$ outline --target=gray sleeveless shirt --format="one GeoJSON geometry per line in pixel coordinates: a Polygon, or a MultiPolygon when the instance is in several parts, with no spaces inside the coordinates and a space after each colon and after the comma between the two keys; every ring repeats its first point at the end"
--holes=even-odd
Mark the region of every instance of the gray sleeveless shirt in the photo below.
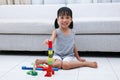
{"type": "Polygon", "coordinates": [[[74,40],[75,36],[75,33],[73,29],[71,29],[71,33],[68,35],[63,34],[60,28],[58,28],[57,30],[56,28],[57,35],[57,39],[56,37],[55,43],[53,47],[54,53],[54,55],[57,55],[61,57],[62,58],[66,57],[67,56],[74,56],[74,50],[75,38],[74,40]]]}

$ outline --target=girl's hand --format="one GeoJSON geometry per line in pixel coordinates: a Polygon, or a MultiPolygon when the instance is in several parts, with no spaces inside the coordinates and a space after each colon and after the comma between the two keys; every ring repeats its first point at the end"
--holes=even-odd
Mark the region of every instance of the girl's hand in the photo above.
{"type": "Polygon", "coordinates": [[[86,60],[82,58],[77,59],[81,62],[85,62],[86,60]]]}
{"type": "Polygon", "coordinates": [[[47,39],[42,43],[44,44],[48,44],[49,39],[47,39]]]}

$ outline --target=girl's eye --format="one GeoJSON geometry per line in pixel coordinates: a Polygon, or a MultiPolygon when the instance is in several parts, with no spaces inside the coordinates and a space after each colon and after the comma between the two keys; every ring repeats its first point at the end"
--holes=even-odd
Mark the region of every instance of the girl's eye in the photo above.
{"type": "Polygon", "coordinates": [[[64,16],[59,17],[62,19],[69,19],[71,17],[68,16],[64,17],[64,16]]]}
{"type": "Polygon", "coordinates": [[[69,19],[69,16],[67,16],[66,19],[69,19]]]}
{"type": "Polygon", "coordinates": [[[59,17],[62,19],[64,19],[64,17],[59,17]]]}

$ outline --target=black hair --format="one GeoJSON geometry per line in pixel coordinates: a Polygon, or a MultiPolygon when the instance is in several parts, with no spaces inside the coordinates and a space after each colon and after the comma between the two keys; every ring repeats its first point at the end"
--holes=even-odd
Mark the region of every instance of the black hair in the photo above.
{"type": "MultiPolygon", "coordinates": [[[[71,17],[72,19],[72,10],[70,8],[66,7],[61,7],[57,12],[57,17],[58,17],[62,15],[66,15],[71,17]]],[[[59,28],[58,21],[57,23],[57,18],[56,18],[54,23],[55,29],[59,28]]],[[[70,29],[74,28],[73,27],[73,20],[69,26],[70,29]]]]}

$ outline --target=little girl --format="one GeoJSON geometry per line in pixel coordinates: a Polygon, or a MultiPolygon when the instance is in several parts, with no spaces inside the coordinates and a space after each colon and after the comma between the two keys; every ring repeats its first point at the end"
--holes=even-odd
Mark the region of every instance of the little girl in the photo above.
{"type": "MultiPolygon", "coordinates": [[[[53,57],[54,61],[52,66],[55,67],[65,69],[67,69],[65,70],[75,68],[82,67],[86,67],[97,68],[97,63],[95,62],[86,61],[85,59],[80,58],[79,54],[78,56],[78,52],[75,42],[75,31],[71,28],[73,28],[72,11],[70,8],[66,7],[63,7],[59,9],[57,13],[57,17],[55,21],[55,27],[56,29],[54,30],[50,39],[47,39],[43,42],[46,44],[48,44],[48,40],[51,40],[54,44],[53,48],[54,52],[54,53],[53,57]],[[76,58],[78,60],[75,60],[75,56],[76,58]]],[[[36,59],[36,62],[35,60],[36,65],[41,64],[45,64],[49,63],[47,61],[47,59],[36,59]]]]}

